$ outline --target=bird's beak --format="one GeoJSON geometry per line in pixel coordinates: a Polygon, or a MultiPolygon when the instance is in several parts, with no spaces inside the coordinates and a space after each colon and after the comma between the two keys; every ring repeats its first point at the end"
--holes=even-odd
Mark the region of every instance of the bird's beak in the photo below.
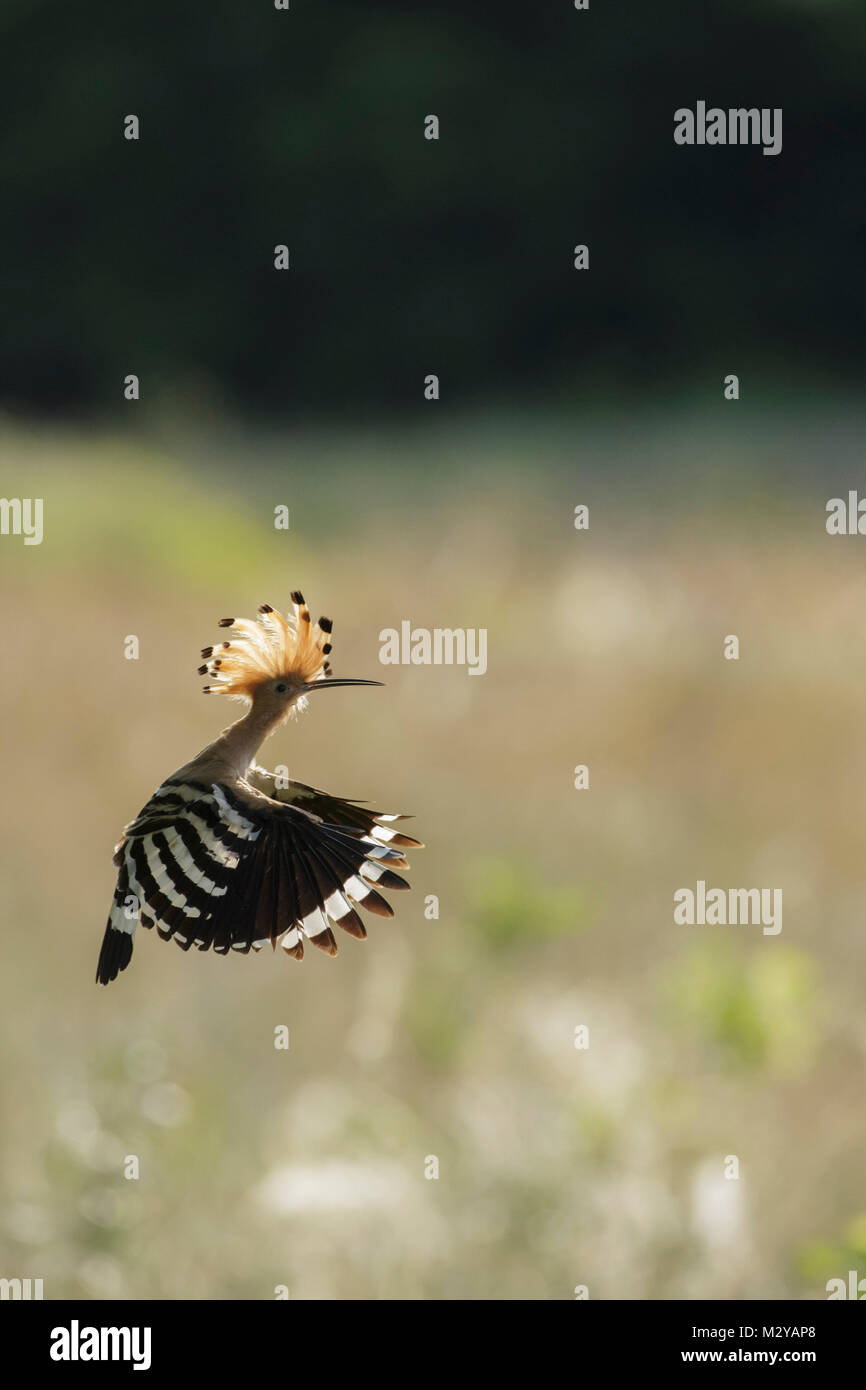
{"type": "Polygon", "coordinates": [[[302,690],[306,693],[337,686],[383,686],[382,682],[361,679],[343,678],[323,678],[303,685],[302,690]]]}

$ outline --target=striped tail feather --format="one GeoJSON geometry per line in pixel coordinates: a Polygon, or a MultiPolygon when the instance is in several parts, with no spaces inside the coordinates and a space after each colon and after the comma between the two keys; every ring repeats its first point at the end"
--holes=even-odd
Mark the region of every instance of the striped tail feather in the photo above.
{"type": "Polygon", "coordinates": [[[106,928],[98,960],[96,975],[96,982],[106,985],[116,979],[118,974],[126,969],[132,957],[133,951],[133,939],[131,933],[116,929],[109,918],[106,928]]]}
{"type": "Polygon", "coordinates": [[[114,860],[119,866],[118,877],[97,964],[96,983],[108,984],[129,965],[133,951],[133,938],[137,920],[127,917],[126,906],[130,901],[131,892],[124,854],[126,843],[125,838],[116,846],[114,860]]]}

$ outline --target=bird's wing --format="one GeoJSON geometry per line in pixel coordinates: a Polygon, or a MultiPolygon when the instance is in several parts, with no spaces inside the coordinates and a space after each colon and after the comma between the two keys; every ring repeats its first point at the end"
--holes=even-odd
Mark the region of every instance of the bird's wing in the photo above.
{"type": "Polygon", "coordinates": [[[301,808],[281,802],[242,782],[206,784],[170,779],[160,787],[127,830],[114,855],[120,871],[97,969],[97,981],[107,983],[128,965],[137,922],[186,949],[245,952],[278,941],[295,959],[302,959],[305,938],[333,956],[337,951],[331,920],[355,937],[367,936],[356,906],[390,918],[394,910],[372,885],[388,889],[408,888],[408,884],[387,866],[408,867],[401,849],[384,844],[355,827],[327,822],[301,808]]]}
{"type": "Polygon", "coordinates": [[[339,798],[301,782],[279,777],[254,763],[247,773],[247,781],[270,798],[306,811],[333,825],[360,832],[384,844],[397,848],[423,848],[423,843],[392,828],[392,823],[412,818],[407,816],[370,810],[356,800],[339,798]]]}

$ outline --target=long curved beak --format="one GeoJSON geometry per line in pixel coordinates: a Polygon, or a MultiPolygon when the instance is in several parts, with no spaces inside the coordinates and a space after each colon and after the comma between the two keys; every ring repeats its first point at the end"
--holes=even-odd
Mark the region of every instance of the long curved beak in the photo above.
{"type": "Polygon", "coordinates": [[[324,678],[305,684],[302,688],[304,692],[310,692],[336,686],[383,686],[382,682],[370,680],[346,678],[324,678]]]}

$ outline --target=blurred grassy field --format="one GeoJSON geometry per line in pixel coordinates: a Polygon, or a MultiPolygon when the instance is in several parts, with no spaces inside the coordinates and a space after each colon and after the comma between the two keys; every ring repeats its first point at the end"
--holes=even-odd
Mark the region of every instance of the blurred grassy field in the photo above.
{"type": "Polygon", "coordinates": [[[140,435],[0,427],[3,495],[44,497],[44,544],[0,537],[4,622],[2,1089],[0,1276],[44,1278],[46,1297],[269,1298],[284,1284],[294,1298],[568,1298],[584,1283],[592,1298],[823,1298],[826,1279],[866,1271],[864,933],[866,540],[825,535],[824,502],[858,485],[863,421],[850,410],[710,416],[698,405],[681,416],[543,428],[536,419],[475,418],[438,430],[249,437],[223,422],[158,422],[140,435]],[[267,745],[261,761],[333,791],[415,814],[420,852],[393,923],[372,919],[367,943],[341,939],[339,959],[231,958],[181,952],[140,931],[132,968],[105,992],[91,982],[113,884],[112,844],[155,786],[241,711],[203,699],[195,667],[220,615],[285,603],[296,586],[335,623],[335,673],[386,679],[385,690],[334,693],[267,745]],[[455,668],[378,667],[378,631],[406,619],[419,626],[488,628],[489,668],[482,679],[455,668]],[[784,931],[674,926],[672,893],[696,882],[784,889],[784,931]],[[721,659],[725,634],[739,634],[741,661],[721,659]],[[573,530],[574,505],[590,505],[590,531],[573,530]],[[590,790],[573,790],[575,764],[590,765],[590,790]],[[126,635],[140,638],[141,660],[123,660],[126,635]],[[725,1156],[739,1156],[740,1181],[724,1181],[725,1156]],[[291,509],[289,532],[272,527],[278,503],[291,509]],[[272,1044],[278,1024],[291,1029],[288,1053],[272,1044]],[[123,1178],[125,1156],[139,1156],[140,1179],[123,1178]],[[439,896],[439,920],[423,916],[428,894],[439,896]],[[577,1026],[589,1027],[589,1050],[575,1050],[577,1026]]]}

